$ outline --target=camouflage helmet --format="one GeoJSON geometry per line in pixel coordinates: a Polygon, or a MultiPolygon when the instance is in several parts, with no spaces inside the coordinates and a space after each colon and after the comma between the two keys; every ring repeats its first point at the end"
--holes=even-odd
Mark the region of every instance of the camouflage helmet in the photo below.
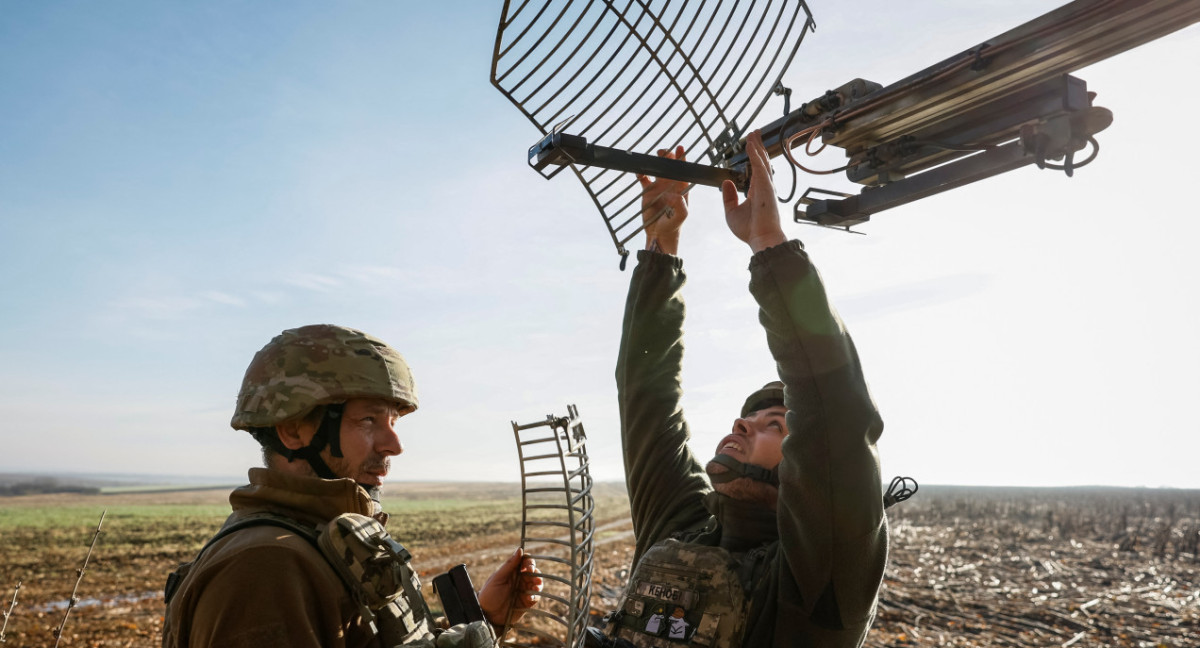
{"type": "Polygon", "coordinates": [[[284,331],[261,349],[254,357],[246,371],[231,422],[233,429],[248,430],[275,426],[280,422],[309,413],[314,407],[358,397],[379,398],[395,401],[409,411],[417,409],[418,401],[415,384],[410,370],[402,355],[381,340],[357,330],[333,325],[311,325],[284,331]]]}

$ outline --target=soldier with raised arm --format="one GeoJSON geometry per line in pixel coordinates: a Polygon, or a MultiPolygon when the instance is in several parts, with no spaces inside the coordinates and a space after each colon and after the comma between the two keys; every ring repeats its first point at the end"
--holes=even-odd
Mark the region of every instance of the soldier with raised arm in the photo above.
{"type": "MultiPolygon", "coordinates": [[[[779,377],[752,391],[707,464],[688,451],[689,427],[680,408],[684,307],[681,292],[685,277],[678,252],[680,228],[688,212],[685,183],[641,177],[647,241],[631,277],[616,372],[627,483],[636,538],[633,572],[620,607],[609,615],[606,629],[589,634],[593,646],[861,646],[873,619],[887,557],[888,532],[875,444],[884,426],[867,389],[854,344],[828,301],[820,278],[802,244],[783,235],[766,152],[757,131],[747,138],[752,183],[744,203],[730,181],[722,187],[726,221],[734,236],[750,246],[750,287],[779,377]]],[[[659,155],[682,160],[682,147],[659,155]]]]}

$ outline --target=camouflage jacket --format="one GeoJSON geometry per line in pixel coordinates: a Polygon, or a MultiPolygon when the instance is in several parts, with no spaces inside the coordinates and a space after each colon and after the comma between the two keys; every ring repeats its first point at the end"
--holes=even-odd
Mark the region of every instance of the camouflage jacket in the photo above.
{"type": "MultiPolygon", "coordinates": [[[[880,472],[875,444],[883,425],[868,391],[853,343],[827,299],[819,276],[798,240],[755,253],[750,262],[750,290],[760,306],[759,318],[785,388],[789,436],[784,440],[776,521],[777,533],[763,532],[760,546],[751,551],[733,551],[734,559],[743,561],[749,607],[742,646],[861,646],[872,622],[887,555],[887,522],[883,512],[880,472]]],[[[684,305],[680,293],[685,277],[679,257],[642,251],[631,281],[616,372],[627,483],[636,537],[635,564],[651,547],[687,530],[706,528],[714,531],[698,542],[721,544],[723,512],[739,509],[704,505],[712,490],[702,465],[686,446],[690,432],[680,407],[684,305]]],[[[732,416],[710,432],[726,434],[732,416]]]]}
{"type": "MultiPolygon", "coordinates": [[[[372,514],[376,507],[368,494],[349,479],[329,480],[297,476],[262,468],[250,470],[250,484],[234,490],[230,497],[233,510],[224,527],[268,513],[300,523],[295,530],[271,524],[242,528],[212,541],[189,568],[169,602],[164,622],[163,645],[170,648],[297,646],[351,648],[383,646],[360,605],[313,538],[301,534],[305,527],[315,528],[348,513],[366,516],[357,519],[386,521],[386,514],[372,514]]],[[[429,617],[414,573],[406,571],[412,584],[390,609],[404,615],[409,628],[401,641],[387,642],[425,646],[492,645],[495,640],[490,628],[460,625],[436,638],[425,620],[429,617]]],[[[395,631],[395,624],[385,626],[395,631]]]]}

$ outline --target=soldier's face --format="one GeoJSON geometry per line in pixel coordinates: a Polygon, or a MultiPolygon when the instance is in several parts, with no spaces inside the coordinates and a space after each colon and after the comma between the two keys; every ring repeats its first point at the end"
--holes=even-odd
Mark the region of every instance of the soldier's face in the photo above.
{"type": "Polygon", "coordinates": [[[374,398],[357,398],[346,401],[343,416],[340,442],[343,458],[331,457],[328,447],[322,453],[331,470],[341,477],[348,477],[361,484],[380,487],[390,468],[390,457],[402,453],[403,448],[396,431],[398,419],[409,412],[401,410],[392,402],[374,398]]]}
{"type": "Polygon", "coordinates": [[[732,433],[722,439],[717,448],[717,454],[726,454],[743,463],[753,464],[768,469],[774,469],[782,460],[782,441],[788,433],[786,418],[787,409],[781,405],[758,410],[734,421],[732,433]]]}

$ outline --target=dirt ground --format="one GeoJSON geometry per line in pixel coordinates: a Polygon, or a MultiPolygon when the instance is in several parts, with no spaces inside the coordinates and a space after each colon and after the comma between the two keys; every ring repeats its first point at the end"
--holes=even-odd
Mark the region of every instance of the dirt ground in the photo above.
{"type": "MultiPolygon", "coordinates": [[[[866,645],[872,648],[924,646],[1015,646],[1185,648],[1200,647],[1200,497],[1195,491],[976,490],[928,489],[890,511],[891,553],[877,620],[866,645]]],[[[126,532],[103,535],[78,591],[79,603],[71,611],[59,646],[159,646],[163,608],[161,583],[176,563],[190,558],[208,531],[203,527],[177,537],[143,533],[151,542],[126,532]]],[[[60,625],[90,536],[78,529],[72,541],[0,529],[0,600],[7,611],[18,578],[23,583],[5,630],[5,647],[54,646],[54,630],[60,625]],[[35,550],[24,544],[42,542],[35,550]]],[[[458,562],[467,562],[478,583],[514,548],[519,536],[512,528],[478,534],[467,528],[436,544],[415,543],[413,552],[424,582],[458,562]]],[[[616,606],[632,552],[632,533],[628,519],[618,513],[598,520],[592,605],[597,615],[616,606]]],[[[223,501],[224,493],[181,493],[155,496],[199,505],[223,501]]],[[[53,495],[21,505],[59,506],[53,495]]]]}

